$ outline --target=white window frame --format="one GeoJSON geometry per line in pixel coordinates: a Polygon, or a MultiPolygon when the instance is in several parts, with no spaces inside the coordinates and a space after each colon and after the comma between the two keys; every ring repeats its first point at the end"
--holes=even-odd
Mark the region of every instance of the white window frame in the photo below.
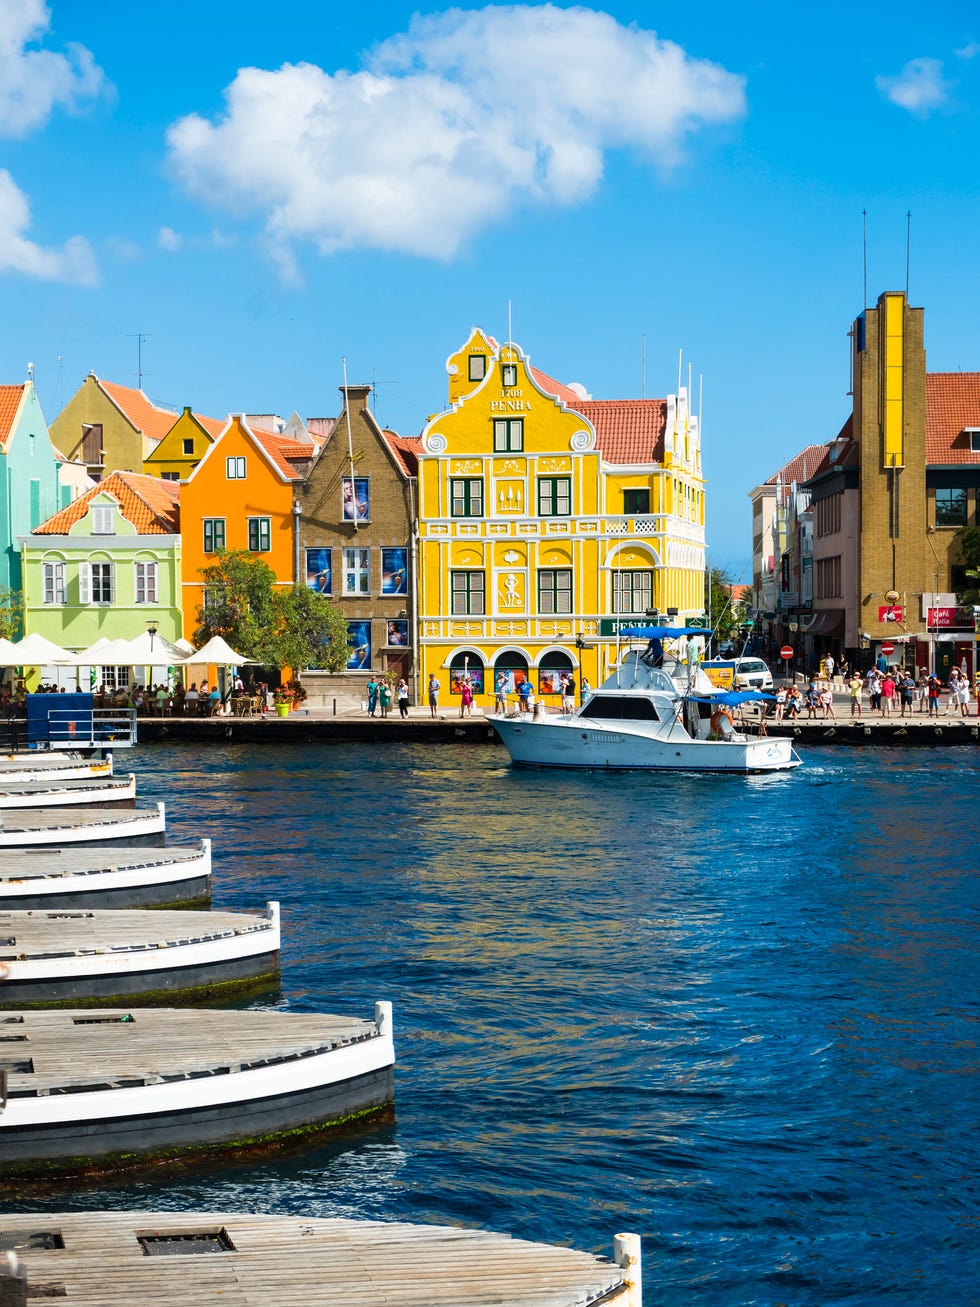
{"type": "Polygon", "coordinates": [[[156,561],[136,561],[134,565],[134,583],[135,603],[139,605],[150,604],[155,606],[158,602],[158,565],[156,561]]]}
{"type": "Polygon", "coordinates": [[[245,456],[226,456],[226,479],[233,480],[247,479],[247,462],[245,456]]]}
{"type": "Polygon", "coordinates": [[[66,605],[65,573],[67,568],[64,562],[55,560],[43,563],[43,601],[45,605],[57,606],[66,605]]]}
{"type": "MultiPolygon", "coordinates": [[[[80,603],[103,607],[111,606],[115,601],[116,594],[115,565],[110,561],[100,561],[80,564],[79,572],[79,595],[80,603]],[[102,597],[98,599],[93,598],[96,589],[94,568],[108,569],[108,598],[102,597]]],[[[101,575],[99,588],[101,592],[106,577],[101,575]]]]}
{"type": "Polygon", "coordinates": [[[370,594],[370,549],[366,547],[343,547],[343,595],[351,597],[362,597],[370,594]]]}
{"type": "Polygon", "coordinates": [[[114,510],[111,506],[103,505],[95,505],[90,508],[92,523],[92,534],[107,535],[115,535],[115,519],[114,510]]]}

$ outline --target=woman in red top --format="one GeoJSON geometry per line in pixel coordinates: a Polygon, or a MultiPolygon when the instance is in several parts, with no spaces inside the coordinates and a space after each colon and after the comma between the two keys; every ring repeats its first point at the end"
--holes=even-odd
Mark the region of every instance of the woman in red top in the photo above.
{"type": "Polygon", "coordinates": [[[881,688],[882,702],[882,716],[886,717],[891,715],[896,688],[896,682],[890,670],[886,672],[881,688]]]}

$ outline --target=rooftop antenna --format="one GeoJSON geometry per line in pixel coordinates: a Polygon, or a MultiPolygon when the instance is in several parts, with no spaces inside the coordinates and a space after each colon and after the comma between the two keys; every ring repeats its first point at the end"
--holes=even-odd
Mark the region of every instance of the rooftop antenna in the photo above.
{"type": "Polygon", "coordinates": [[[679,349],[678,356],[678,369],[677,392],[679,398],[682,382],[682,349],[679,349]]]}
{"type": "Polygon", "coordinates": [[[641,335],[641,398],[645,400],[645,384],[646,362],[645,333],[641,335]]]}
{"type": "Polygon", "coordinates": [[[906,258],[906,278],[905,291],[906,301],[908,301],[909,295],[909,280],[910,258],[910,241],[911,219],[911,212],[907,209],[907,235],[906,258]]]}
{"type": "Polygon", "coordinates": [[[27,366],[28,381],[32,384],[34,383],[34,364],[32,361],[28,361],[27,366]]]}
{"type": "Polygon", "coordinates": [[[512,304],[510,299],[508,299],[507,313],[508,315],[508,344],[513,344],[512,325],[512,304]]]}
{"type": "Polygon", "coordinates": [[[141,357],[142,347],[143,341],[150,338],[151,333],[144,332],[130,333],[130,338],[136,337],[138,344],[138,389],[142,391],[142,381],[143,377],[141,357]]]}
{"type": "Polygon", "coordinates": [[[358,529],[358,507],[355,493],[354,474],[354,456],[352,444],[352,432],[349,405],[349,397],[346,364],[346,357],[342,355],[342,365],[344,384],[344,408],[346,419],[348,442],[349,470],[352,511],[355,533],[358,529]]]}

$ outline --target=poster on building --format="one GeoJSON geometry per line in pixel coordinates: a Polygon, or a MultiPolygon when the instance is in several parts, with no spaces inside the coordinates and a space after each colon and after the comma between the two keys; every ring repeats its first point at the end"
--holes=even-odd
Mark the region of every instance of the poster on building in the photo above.
{"type": "Polygon", "coordinates": [[[366,521],[370,518],[369,482],[368,478],[356,478],[344,477],[342,481],[342,511],[343,519],[349,521],[366,521]]]}
{"type": "Polygon", "coordinates": [[[902,605],[894,604],[889,604],[878,607],[878,619],[879,623],[898,623],[900,624],[904,622],[904,609],[902,605]]]}
{"type": "Polygon", "coordinates": [[[393,647],[407,647],[409,642],[408,625],[408,620],[395,619],[387,621],[387,645],[393,647]]]}
{"type": "Polygon", "coordinates": [[[350,651],[346,666],[348,670],[370,670],[372,665],[371,660],[371,619],[366,619],[348,620],[348,643],[350,651]]]}
{"type": "Polygon", "coordinates": [[[306,548],[306,586],[321,595],[332,595],[332,550],[328,547],[306,548]]]}
{"type": "Polygon", "coordinates": [[[482,664],[469,663],[465,665],[454,664],[450,670],[450,692],[454,695],[461,695],[464,681],[468,681],[473,695],[484,694],[484,669],[482,664]]]}
{"type": "Polygon", "coordinates": [[[382,595],[404,595],[408,593],[407,548],[382,548],[382,595]]]}

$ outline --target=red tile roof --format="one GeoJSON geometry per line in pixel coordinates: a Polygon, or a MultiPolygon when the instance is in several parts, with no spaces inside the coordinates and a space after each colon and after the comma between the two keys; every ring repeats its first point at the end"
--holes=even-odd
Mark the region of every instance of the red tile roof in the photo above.
{"type": "Polygon", "coordinates": [[[176,412],[162,408],[152,403],[142,391],[100,379],[97,383],[128,419],[135,428],[154,441],[159,441],[170,431],[179,416],[176,412]]]}
{"type": "Polygon", "coordinates": [[[805,482],[820,469],[822,464],[828,461],[828,446],[824,444],[814,444],[806,447],[763,484],[772,485],[779,483],[784,486],[805,482]]]}
{"type": "Polygon", "coordinates": [[[980,373],[928,373],[926,379],[926,465],[980,464],[980,452],[971,451],[969,438],[963,434],[964,428],[980,428],[980,373]]]}
{"type": "Polygon", "coordinates": [[[597,448],[607,462],[626,464],[663,463],[664,454],[664,437],[668,402],[664,399],[636,400],[583,400],[574,395],[575,403],[568,402],[568,407],[578,411],[592,423],[596,430],[597,448]]]}
{"type": "Polygon", "coordinates": [[[174,535],[180,532],[179,505],[179,483],[135,473],[116,471],[106,477],[34,530],[34,534],[65,535],[76,522],[86,515],[91,500],[105,491],[118,499],[122,514],[135,528],[139,535],[174,535]]]}
{"type": "Polygon", "coordinates": [[[305,475],[310,461],[319,449],[321,442],[315,439],[310,443],[297,441],[290,437],[284,437],[271,432],[250,427],[256,440],[266,452],[276,468],[286,480],[296,480],[305,475]]]}
{"type": "Polygon", "coordinates": [[[535,381],[547,394],[556,396],[569,406],[579,406],[583,401],[581,394],[534,367],[530,367],[530,371],[535,381]]]}
{"type": "Polygon", "coordinates": [[[5,453],[13,428],[13,424],[16,417],[28,383],[22,383],[18,385],[0,385],[0,447],[5,453]]]}

